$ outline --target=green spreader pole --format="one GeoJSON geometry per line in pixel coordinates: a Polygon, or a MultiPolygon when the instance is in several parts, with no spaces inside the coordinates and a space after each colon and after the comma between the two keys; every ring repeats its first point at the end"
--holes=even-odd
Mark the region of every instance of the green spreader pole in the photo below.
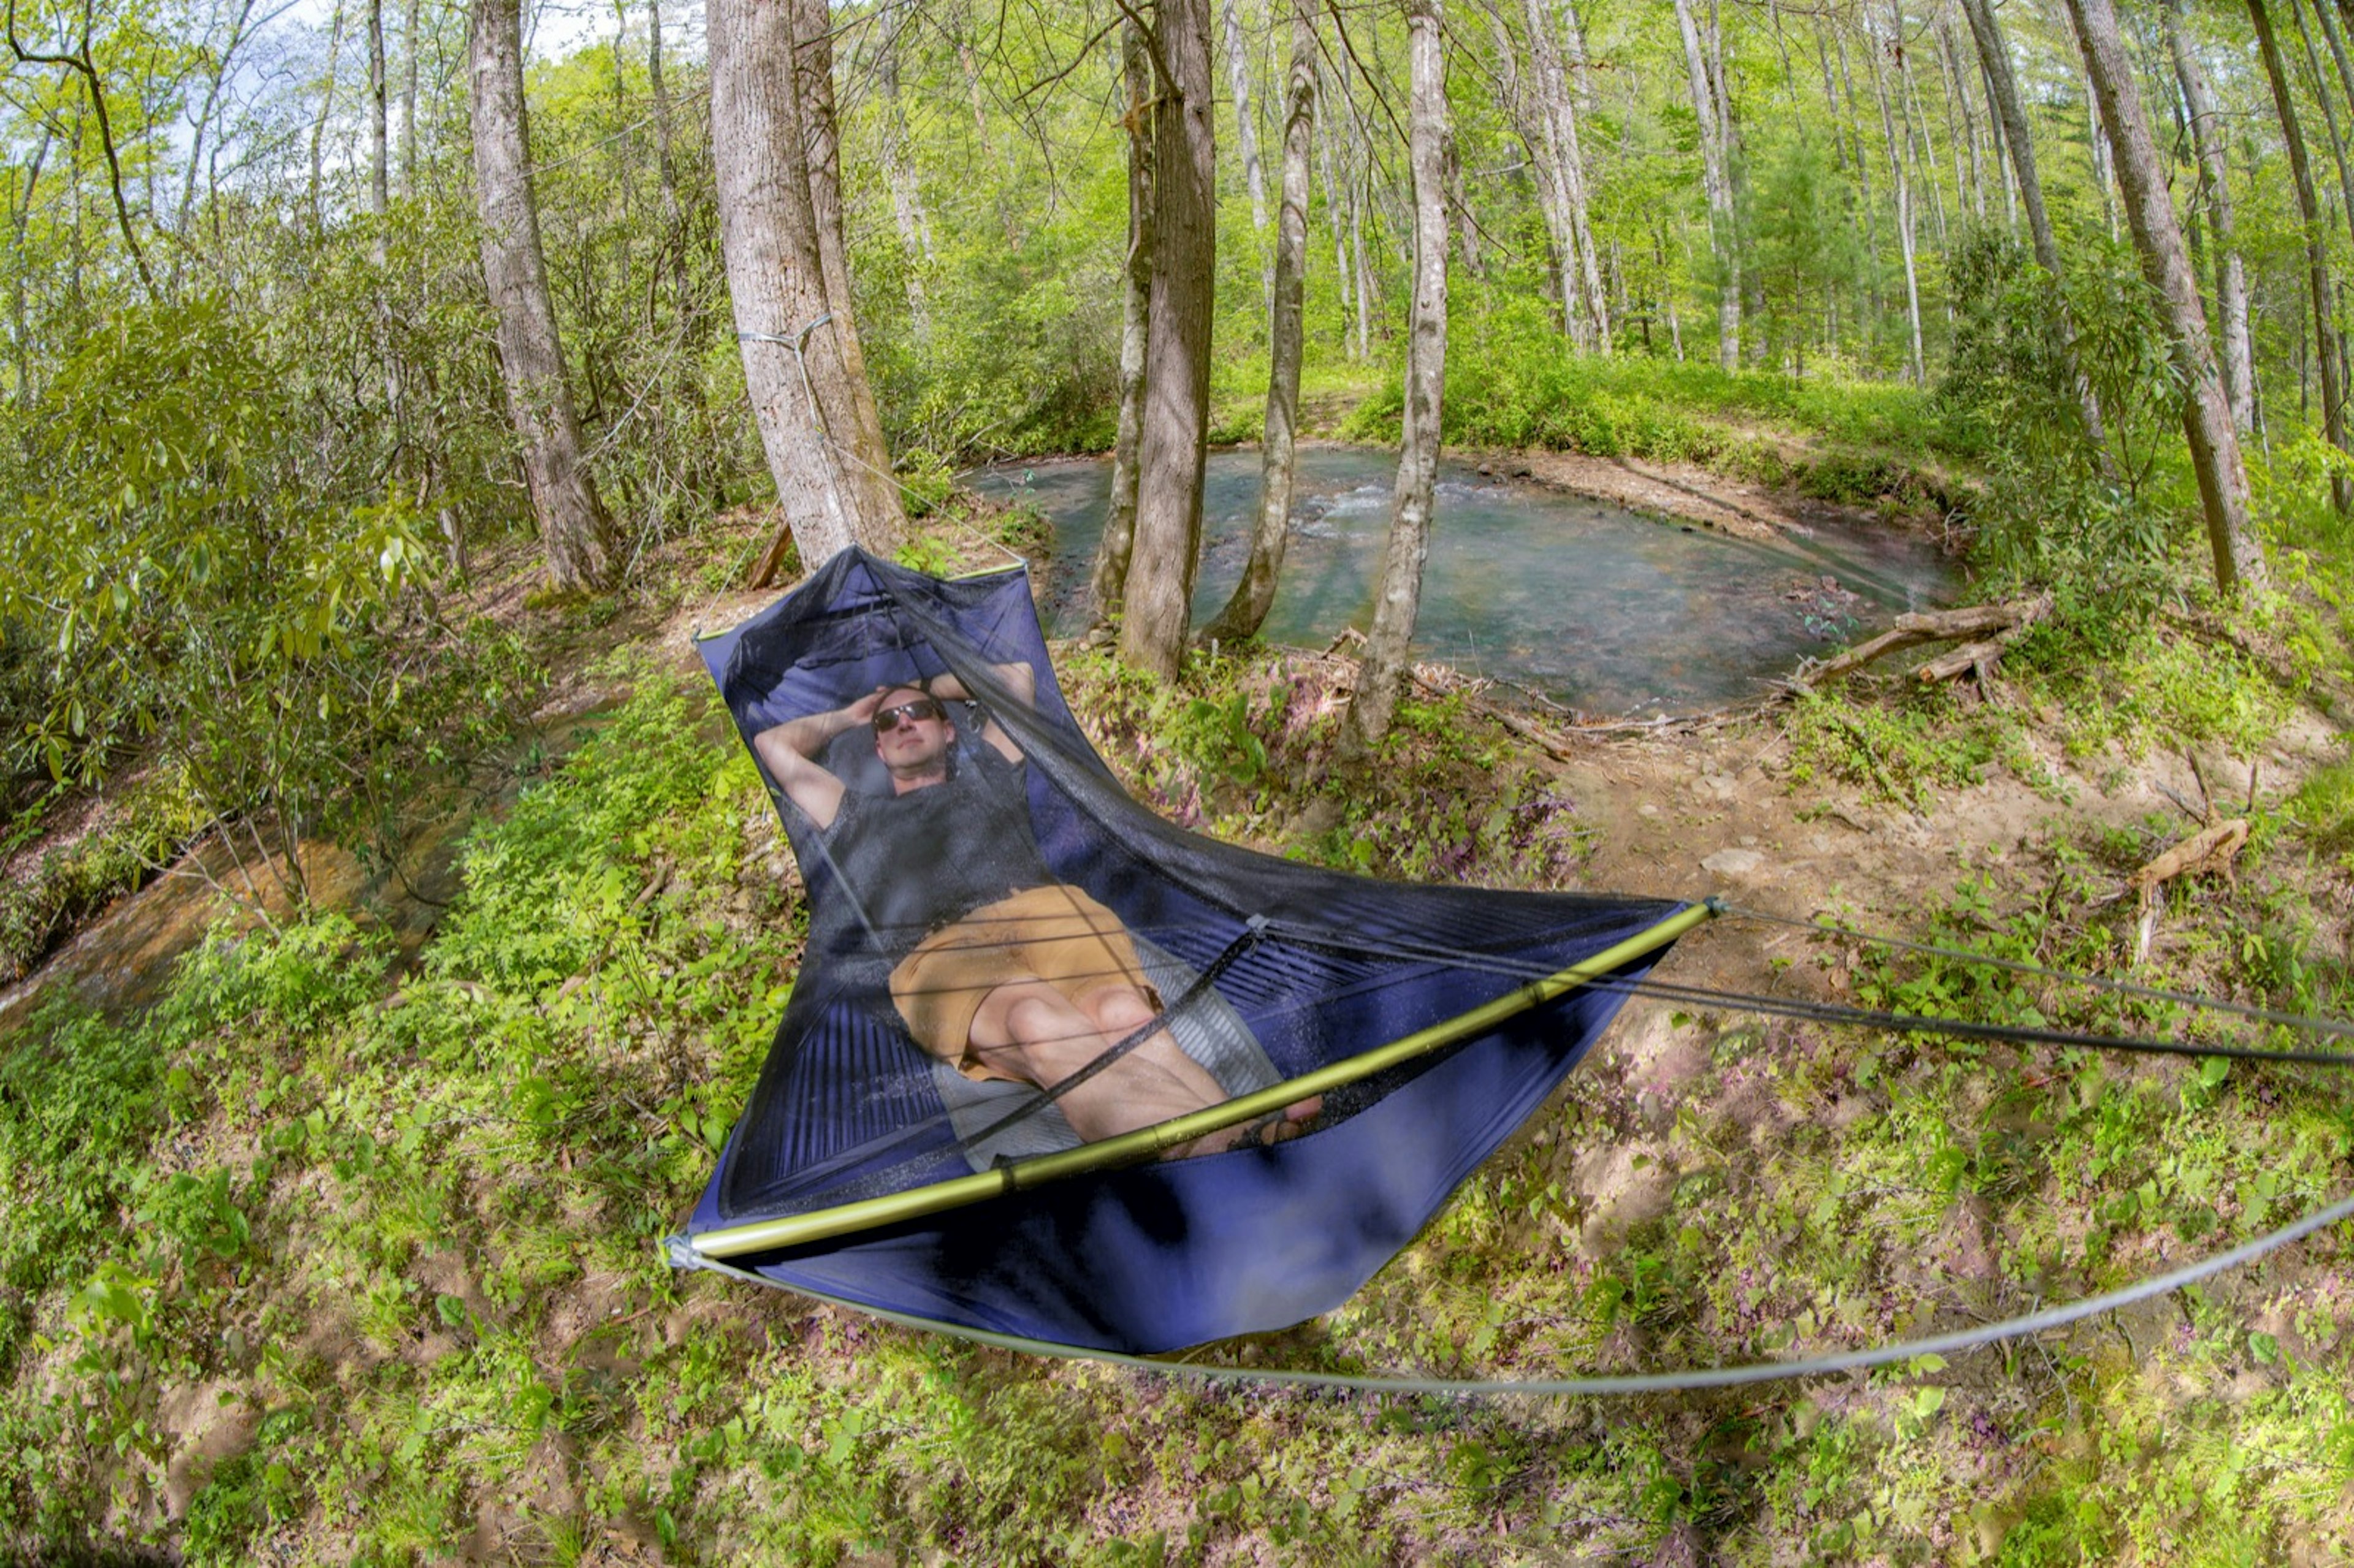
{"type": "Polygon", "coordinates": [[[1375,1075],[1479,1033],[1512,1016],[1547,1003],[1672,942],[1721,911],[1714,898],[1686,907],[1646,930],[1569,967],[1456,1017],[1366,1052],[1253,1093],[1129,1132],[968,1176],[809,1213],[703,1232],[685,1238],[696,1253],[706,1257],[726,1257],[817,1242],[951,1210],[1065,1178],[1130,1163],[1375,1075]]]}

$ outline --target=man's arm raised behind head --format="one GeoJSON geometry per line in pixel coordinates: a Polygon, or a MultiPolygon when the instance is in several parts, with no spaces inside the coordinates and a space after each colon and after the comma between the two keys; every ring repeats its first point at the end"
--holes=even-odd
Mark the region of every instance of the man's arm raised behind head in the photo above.
{"type": "MultiPolygon", "coordinates": [[[[1019,661],[989,666],[990,671],[1024,707],[1034,708],[1037,676],[1035,670],[1028,663],[1019,661]]],[[[945,701],[972,701],[974,696],[952,671],[930,679],[925,686],[928,693],[945,701]]],[[[1010,735],[991,716],[981,730],[981,736],[1009,762],[1022,762],[1024,758],[1010,735]]]]}
{"type": "Polygon", "coordinates": [[[847,730],[869,724],[888,687],[882,687],[843,708],[800,717],[760,732],[751,739],[754,753],[786,795],[821,830],[831,827],[838,814],[845,790],[841,779],[813,760],[833,738],[847,730]]]}

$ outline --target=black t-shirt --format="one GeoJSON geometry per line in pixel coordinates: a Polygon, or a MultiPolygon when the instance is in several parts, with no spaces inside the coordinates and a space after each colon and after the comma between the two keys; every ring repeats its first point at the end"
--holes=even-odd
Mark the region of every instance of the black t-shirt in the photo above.
{"type": "Polygon", "coordinates": [[[892,796],[845,790],[835,821],[823,835],[830,858],[886,949],[896,955],[909,950],[928,934],[974,909],[1021,890],[1054,882],[1038,851],[1029,812],[1026,764],[1010,763],[984,741],[959,747],[947,780],[892,796]]]}

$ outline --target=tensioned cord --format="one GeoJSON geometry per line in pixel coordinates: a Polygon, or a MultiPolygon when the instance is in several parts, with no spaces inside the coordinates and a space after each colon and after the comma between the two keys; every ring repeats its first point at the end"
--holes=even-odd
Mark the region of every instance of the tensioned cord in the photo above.
{"type": "Polygon", "coordinates": [[[1952,1355],[2066,1325],[2153,1298],[2250,1264],[2291,1243],[2354,1217],[2353,1195],[2228,1251],[2112,1291],[1954,1332],[1786,1361],[1766,1361],[1663,1372],[1533,1380],[1414,1377],[1324,1372],[1166,1361],[1002,1334],[872,1307],[774,1279],[696,1254],[682,1236],[665,1243],[673,1266],[703,1268],[801,1295],[899,1325],[1036,1356],[1119,1366],[1163,1375],[1220,1382],[1397,1394],[1593,1396],[1673,1393],[1845,1373],[1937,1355],[1952,1355]]]}
{"type": "Polygon", "coordinates": [[[1801,928],[1824,936],[1833,936],[1924,955],[1955,959],[2018,974],[2076,984],[2110,993],[2204,1009],[2318,1033],[2354,1037],[2354,1022],[2317,1018],[2101,977],[2078,974],[2016,959],[1889,936],[1728,904],[1722,909],[1724,916],[1801,928]]]}

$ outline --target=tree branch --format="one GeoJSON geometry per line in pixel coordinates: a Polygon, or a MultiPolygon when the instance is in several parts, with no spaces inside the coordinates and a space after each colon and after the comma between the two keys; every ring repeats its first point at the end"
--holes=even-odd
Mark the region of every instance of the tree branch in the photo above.
{"type": "Polygon", "coordinates": [[[133,228],[122,189],[122,177],[102,84],[90,55],[90,16],[86,11],[80,48],[67,54],[47,54],[27,50],[17,37],[16,0],[7,0],[5,10],[5,40],[18,63],[57,65],[80,72],[85,80],[95,111],[102,145],[110,173],[110,188],[121,232],[131,252],[137,271],[151,301],[156,297],[156,289],[147,261],[133,228]]]}

